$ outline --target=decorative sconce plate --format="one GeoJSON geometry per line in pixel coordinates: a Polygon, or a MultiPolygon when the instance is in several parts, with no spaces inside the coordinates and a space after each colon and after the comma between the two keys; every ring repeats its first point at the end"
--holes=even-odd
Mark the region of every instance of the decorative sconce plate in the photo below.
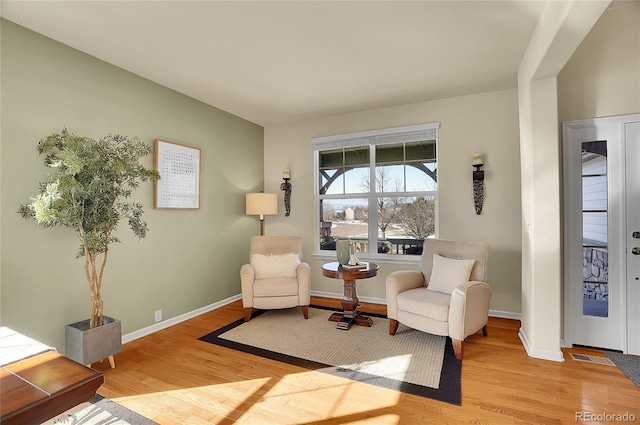
{"type": "Polygon", "coordinates": [[[473,195],[476,214],[480,215],[482,211],[484,200],[484,171],[481,170],[481,168],[484,164],[483,155],[477,152],[473,157],[473,163],[472,165],[477,169],[473,171],[473,195]]]}
{"type": "Polygon", "coordinates": [[[284,192],[285,216],[290,216],[290,206],[291,192],[292,186],[289,181],[291,177],[289,169],[283,171],[283,177],[284,183],[281,184],[280,187],[284,192]]]}

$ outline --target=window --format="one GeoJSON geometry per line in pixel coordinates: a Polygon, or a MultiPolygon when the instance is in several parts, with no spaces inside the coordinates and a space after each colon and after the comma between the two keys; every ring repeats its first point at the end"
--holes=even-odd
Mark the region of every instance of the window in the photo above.
{"type": "Polygon", "coordinates": [[[436,226],[437,170],[437,131],[439,123],[429,124],[317,138],[312,139],[316,157],[316,202],[319,221],[317,247],[320,252],[335,250],[336,239],[349,239],[354,243],[357,252],[373,257],[386,257],[394,255],[421,255],[424,238],[434,235],[436,226]]]}
{"type": "Polygon", "coordinates": [[[607,141],[588,141],[582,143],[582,185],[583,247],[583,316],[609,317],[608,292],[609,268],[608,257],[609,253],[608,232],[609,213],[608,208],[608,197],[607,141]]]}

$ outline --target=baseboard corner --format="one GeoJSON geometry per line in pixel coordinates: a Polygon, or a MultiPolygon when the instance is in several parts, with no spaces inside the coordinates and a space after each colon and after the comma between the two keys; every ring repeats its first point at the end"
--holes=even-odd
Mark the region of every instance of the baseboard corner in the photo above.
{"type": "Polygon", "coordinates": [[[560,362],[564,362],[563,354],[561,350],[557,351],[554,351],[537,349],[531,346],[522,328],[519,328],[518,335],[524,347],[527,354],[531,357],[540,359],[553,361],[560,362]]]}

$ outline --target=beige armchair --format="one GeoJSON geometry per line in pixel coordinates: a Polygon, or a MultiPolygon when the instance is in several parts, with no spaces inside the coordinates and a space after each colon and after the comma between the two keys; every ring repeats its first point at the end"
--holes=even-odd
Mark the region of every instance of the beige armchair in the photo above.
{"type": "Polygon", "coordinates": [[[420,271],[399,271],[391,273],[386,280],[387,315],[390,320],[389,335],[395,335],[399,323],[418,330],[437,335],[451,336],[456,357],[462,360],[463,352],[462,346],[465,338],[481,329],[486,337],[491,290],[486,281],[488,259],[488,246],[484,243],[458,242],[426,238],[421,259],[420,271]]]}
{"type": "Polygon", "coordinates": [[[308,319],[308,306],[310,302],[310,266],[302,261],[302,242],[300,237],[294,236],[253,236],[250,241],[249,264],[242,265],[240,273],[242,297],[245,314],[245,322],[250,320],[253,309],[280,309],[301,306],[304,318],[308,319]]]}

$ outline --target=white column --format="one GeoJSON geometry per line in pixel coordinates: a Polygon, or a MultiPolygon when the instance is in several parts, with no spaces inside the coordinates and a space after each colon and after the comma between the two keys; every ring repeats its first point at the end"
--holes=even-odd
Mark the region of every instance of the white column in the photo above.
{"type": "Polygon", "coordinates": [[[547,3],[518,70],[521,164],[522,211],[522,325],[519,334],[528,354],[533,357],[559,361],[564,360],[560,346],[562,317],[561,299],[562,289],[562,276],[561,192],[560,127],[557,108],[557,76],[578,46],[608,6],[610,1],[598,1],[562,0],[547,3]]]}

